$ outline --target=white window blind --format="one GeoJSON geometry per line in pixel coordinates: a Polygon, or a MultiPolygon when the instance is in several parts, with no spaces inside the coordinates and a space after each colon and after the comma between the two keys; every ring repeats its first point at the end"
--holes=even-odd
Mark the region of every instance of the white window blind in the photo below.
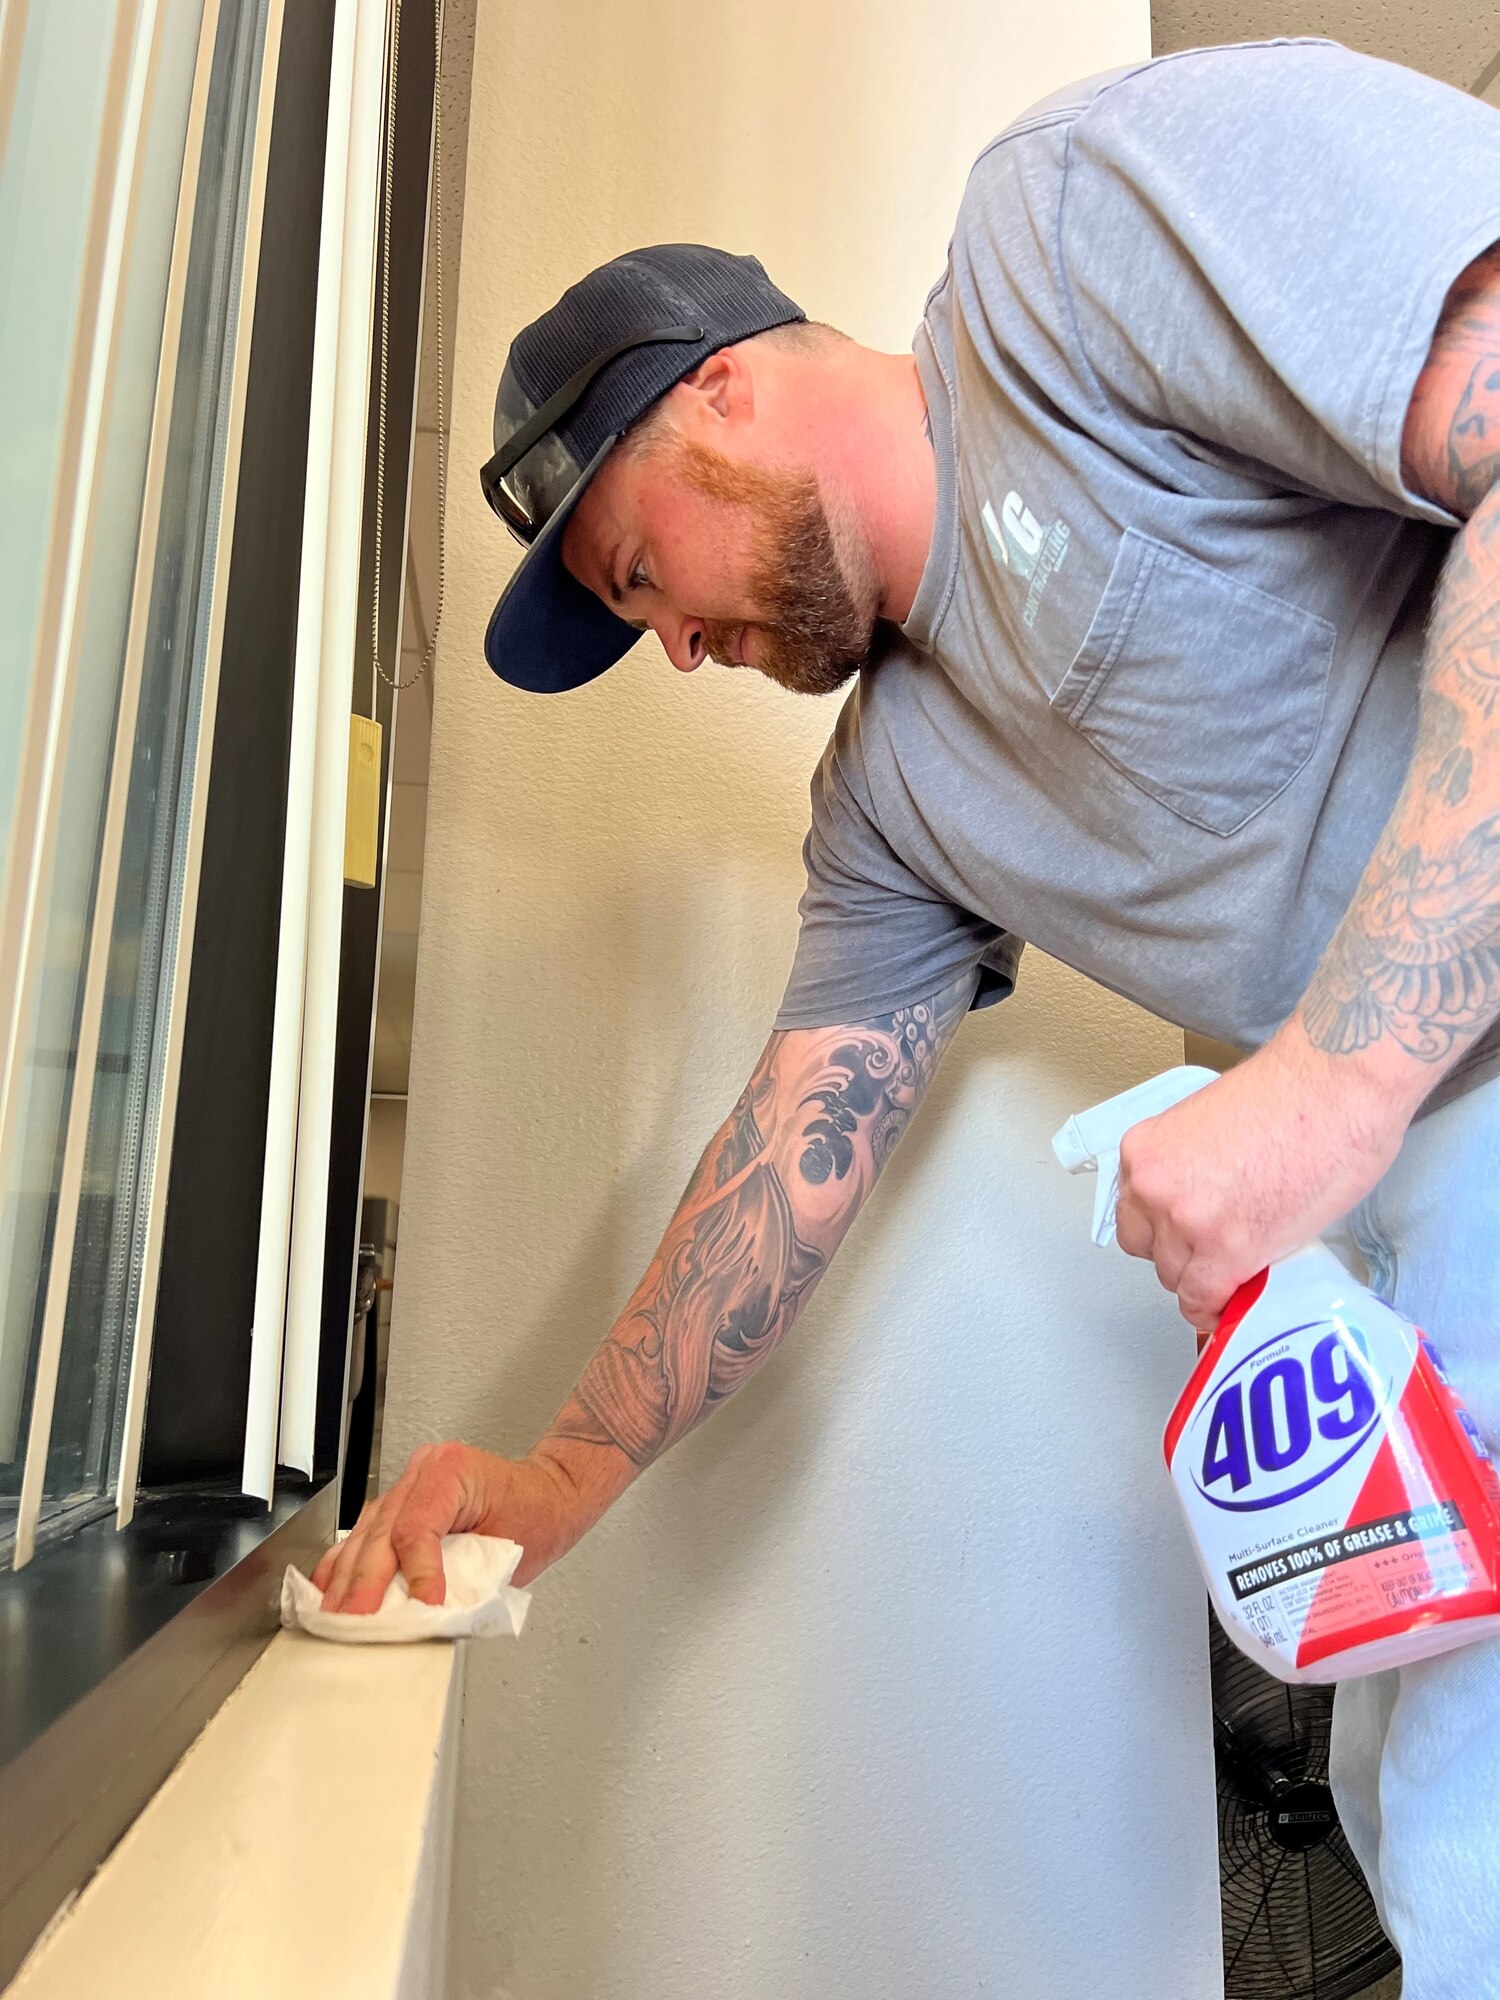
{"type": "Polygon", "coordinates": [[[337,0],[321,238],[291,751],[292,776],[284,863],[272,1070],[243,1479],[245,1491],[269,1500],[278,1463],[312,1474],[322,1306],[338,989],[348,743],[362,529],[387,20],[384,0],[337,0]]]}

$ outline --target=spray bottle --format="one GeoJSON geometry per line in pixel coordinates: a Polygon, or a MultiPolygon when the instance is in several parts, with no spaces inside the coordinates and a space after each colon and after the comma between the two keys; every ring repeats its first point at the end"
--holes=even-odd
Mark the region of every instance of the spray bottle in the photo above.
{"type": "MultiPolygon", "coordinates": [[[[1163,1450],[1217,1615],[1237,1647],[1284,1682],[1327,1682],[1400,1665],[1500,1633],[1500,1480],[1478,1429],[1446,1378],[1439,1355],[1425,1335],[1354,1279],[1327,1246],[1315,1241],[1244,1283],[1229,1301],[1166,1425],[1163,1450]]],[[[1098,1171],[1092,1235],[1102,1245],[1114,1240],[1120,1147],[1126,1131],[1216,1079],[1206,1068],[1173,1069],[1069,1120],[1052,1144],[1068,1172],[1098,1171]]]]}

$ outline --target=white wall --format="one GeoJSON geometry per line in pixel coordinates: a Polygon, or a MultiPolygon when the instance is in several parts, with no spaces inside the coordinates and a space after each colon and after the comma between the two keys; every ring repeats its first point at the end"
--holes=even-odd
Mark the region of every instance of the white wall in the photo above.
{"type": "MultiPolygon", "coordinates": [[[[457,1874],[454,1993],[475,2000],[912,2000],[983,1992],[1033,2000],[1205,2000],[1221,1991],[1203,1601],[1159,1462],[1159,1429],[1189,1362],[1189,1339],[1145,1271],[1088,1248],[1085,1192],[1051,1165],[1047,1136],[1067,1112],[1178,1058],[1180,1037],[1038,960],[1016,1002],[967,1026],[928,1107],[786,1353],[640,1485],[541,1588],[522,1644],[475,1648],[469,1685],[457,1874]]],[[[481,633],[512,553],[476,493],[495,380],[510,333],[591,263],[639,242],[691,237],[755,251],[807,309],[870,341],[903,347],[941,262],[968,160],[1005,119],[1066,78],[1145,52],[1140,0],[1066,0],[1041,10],[979,0],[485,1],[479,18],[457,354],[446,620],[437,694],[386,1467],[422,1438],[452,1434],[514,1452],[532,1442],[631,1289],[698,1152],[759,1051],[792,950],[807,776],[834,711],[714,671],[679,679],[649,643],[594,689],[548,702],[501,689],[481,663],[481,633]]]]}

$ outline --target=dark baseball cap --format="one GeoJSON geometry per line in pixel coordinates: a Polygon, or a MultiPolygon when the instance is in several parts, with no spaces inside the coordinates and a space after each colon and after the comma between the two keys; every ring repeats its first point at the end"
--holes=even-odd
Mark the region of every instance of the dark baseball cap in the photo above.
{"type": "Polygon", "coordinates": [[[488,621],[485,657],[502,680],[527,691],[553,693],[580,687],[605,672],[642,636],[567,572],[560,558],[564,528],[587,485],[622,434],[671,388],[715,351],[781,325],[801,321],[806,314],[772,284],[757,260],[701,245],[669,244],[634,250],[596,269],[566,291],[555,306],[515,337],[500,381],[494,414],[494,454],[479,474],[486,501],[528,550],[488,621]]]}

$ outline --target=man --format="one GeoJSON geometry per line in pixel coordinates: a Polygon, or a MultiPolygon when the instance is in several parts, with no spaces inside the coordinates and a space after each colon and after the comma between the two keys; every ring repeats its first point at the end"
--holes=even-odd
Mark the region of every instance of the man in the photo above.
{"type": "MultiPolygon", "coordinates": [[[[417,1596],[442,1597],[438,1536],[457,1527],[511,1535],[525,1547],[524,1581],[566,1552],[643,1468],[739,1385],[778,1345],[869,1192],[966,1011],[1008,992],[1024,937],[1159,1013],[1251,1052],[1222,1081],[1130,1135],[1119,1216],[1121,1245],[1152,1262],[1194,1326],[1209,1326],[1237,1283],[1343,1218],[1380,1291],[1435,1328],[1481,1429],[1500,1440],[1500,354],[1500,118],[1444,87],[1320,43],[1192,52],[1073,87],[1014,124],[977,163],[912,356],[877,355],[805,319],[753,261],[686,245],[637,252],[591,274],[515,341],[500,387],[486,495],[529,550],[490,622],[488,660],[513,685],[556,693],[603,673],[649,628],[682,672],[715,660],[818,692],[860,675],[814,780],[799,950],[774,1032],[738,1103],[707,1148],[648,1272],[546,1436],[517,1464],[456,1445],[426,1446],[318,1573],[335,1609],[372,1609],[399,1562],[417,1596]]],[[[1342,1691],[1334,1773],[1348,1829],[1404,1956],[1407,2000],[1500,1996],[1500,1856],[1482,1836],[1500,1785],[1500,1645],[1482,1645],[1342,1691]]]]}

